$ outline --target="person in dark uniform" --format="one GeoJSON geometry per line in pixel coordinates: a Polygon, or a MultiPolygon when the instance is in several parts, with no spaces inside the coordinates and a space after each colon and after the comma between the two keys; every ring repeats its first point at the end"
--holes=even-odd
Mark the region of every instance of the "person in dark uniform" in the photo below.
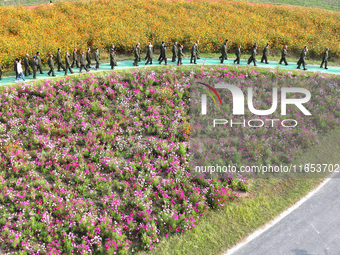
{"type": "Polygon", "coordinates": [[[163,40],[160,46],[160,55],[158,59],[159,62],[163,57],[162,54],[162,52],[165,50],[163,49],[165,45],[164,41],[163,40]]]}
{"type": "Polygon", "coordinates": [[[36,57],[38,65],[37,66],[37,71],[40,71],[40,74],[43,74],[42,69],[42,63],[40,55],[40,52],[37,52],[37,56],[36,57]]]}
{"type": "Polygon", "coordinates": [[[320,68],[323,68],[323,64],[325,64],[325,69],[329,69],[327,68],[328,58],[328,54],[329,48],[326,48],[326,49],[323,56],[322,62],[320,66],[320,68]]]}
{"type": "Polygon", "coordinates": [[[29,54],[27,53],[24,58],[24,65],[25,69],[24,74],[26,78],[27,76],[32,74],[30,69],[29,58],[29,54]]]}
{"type": "Polygon", "coordinates": [[[78,59],[77,50],[78,49],[74,48],[73,55],[72,61],[73,60],[71,67],[72,68],[76,65],[77,68],[79,68],[79,63],[78,59]]]}
{"type": "Polygon", "coordinates": [[[147,47],[147,51],[145,59],[146,60],[148,61],[144,64],[147,65],[150,63],[152,65],[153,50],[153,46],[150,41],[149,44],[147,47]]]}
{"type": "Polygon", "coordinates": [[[30,60],[30,65],[32,69],[33,73],[33,79],[38,79],[36,78],[37,70],[37,63],[36,56],[32,56],[34,57],[30,60]]]}
{"type": "Polygon", "coordinates": [[[256,53],[257,47],[255,44],[252,48],[251,53],[251,55],[249,59],[248,60],[248,64],[247,62],[248,66],[252,61],[254,64],[254,66],[258,66],[256,64],[256,53]]]}
{"type": "Polygon", "coordinates": [[[80,56],[80,72],[78,73],[82,73],[82,72],[83,67],[86,71],[86,72],[90,72],[89,71],[86,66],[85,63],[85,53],[84,50],[80,56]]]}
{"type": "Polygon", "coordinates": [[[182,52],[183,48],[183,45],[180,45],[178,48],[178,60],[177,65],[182,65],[182,57],[184,56],[182,52]]]}
{"type": "Polygon", "coordinates": [[[222,65],[225,59],[226,59],[227,49],[227,42],[224,42],[221,48],[221,55],[220,57],[221,63],[222,65]]]}
{"type": "Polygon", "coordinates": [[[197,44],[196,41],[192,47],[191,52],[191,57],[190,62],[191,64],[194,59],[194,64],[198,64],[196,63],[197,55],[197,44]]]}
{"type": "Polygon", "coordinates": [[[196,43],[196,58],[199,59],[200,59],[199,54],[200,53],[199,50],[198,46],[199,42],[199,40],[197,40],[196,43]]]}
{"type": "Polygon", "coordinates": [[[99,50],[97,47],[94,54],[94,58],[96,62],[95,70],[96,68],[96,70],[99,69],[99,62],[100,58],[99,54],[99,50]]]}
{"type": "Polygon", "coordinates": [[[87,68],[91,68],[91,48],[88,48],[87,52],[86,53],[86,59],[87,63],[86,66],[87,68]]]}
{"type": "Polygon", "coordinates": [[[172,62],[176,62],[178,48],[177,50],[177,42],[174,42],[172,49],[172,62]]]}
{"type": "Polygon", "coordinates": [[[269,46],[269,44],[268,42],[263,51],[263,55],[261,61],[261,63],[266,62],[264,63],[269,64],[268,61],[268,54],[269,48],[268,50],[269,46]]]}
{"type": "Polygon", "coordinates": [[[300,69],[300,66],[303,65],[303,70],[308,70],[305,67],[305,58],[308,51],[307,46],[304,46],[303,50],[301,52],[299,60],[297,63],[298,66],[297,69],[300,69]]]}
{"type": "Polygon", "coordinates": [[[61,51],[59,47],[58,49],[57,54],[57,60],[58,72],[60,72],[60,68],[64,69],[62,70],[65,71],[65,68],[62,63],[61,51]]]}
{"type": "Polygon", "coordinates": [[[137,45],[139,46],[138,49],[138,62],[141,62],[141,57],[140,59],[141,53],[140,43],[138,41],[137,45]]]}
{"type": "Polygon", "coordinates": [[[162,56],[159,62],[160,65],[164,59],[165,65],[167,65],[167,60],[166,49],[167,47],[164,43],[164,41],[162,45],[164,46],[161,48],[161,56],[162,56]]]}
{"type": "Polygon", "coordinates": [[[56,76],[54,70],[54,65],[53,56],[51,53],[48,60],[48,65],[50,69],[48,73],[46,73],[50,76],[52,72],[52,74],[53,78],[54,77],[56,76]]]}
{"type": "Polygon", "coordinates": [[[135,66],[139,66],[138,63],[138,62],[140,58],[140,56],[139,43],[137,43],[136,46],[134,53],[134,59],[135,57],[133,65],[135,66]]]}
{"type": "Polygon", "coordinates": [[[238,66],[240,63],[241,50],[241,46],[240,44],[236,50],[235,55],[236,53],[236,59],[234,61],[234,65],[237,61],[238,66]]]}
{"type": "Polygon", "coordinates": [[[110,50],[110,63],[111,69],[114,69],[114,66],[117,66],[116,57],[115,51],[115,47],[113,44],[110,50]]]}
{"type": "MultiPolygon", "coordinates": [[[[223,59],[228,60],[227,49],[228,43],[228,39],[226,39],[224,44],[222,45],[221,50],[223,46],[225,43],[225,49],[226,47],[225,52],[225,58],[223,59]]],[[[219,59],[222,59],[222,56],[220,56],[219,59]]]]}
{"type": "Polygon", "coordinates": [[[67,52],[66,51],[65,58],[65,63],[66,67],[65,74],[66,76],[67,74],[68,69],[72,75],[74,72],[72,71],[70,62],[69,58],[70,54],[67,52]]]}
{"type": "Polygon", "coordinates": [[[16,76],[14,77],[18,77],[17,66],[17,62],[15,58],[14,63],[14,69],[16,76]]]}
{"type": "Polygon", "coordinates": [[[286,60],[287,52],[287,45],[285,45],[282,50],[281,54],[281,58],[279,62],[280,65],[283,61],[285,64],[285,65],[289,65],[288,64],[286,60]]]}

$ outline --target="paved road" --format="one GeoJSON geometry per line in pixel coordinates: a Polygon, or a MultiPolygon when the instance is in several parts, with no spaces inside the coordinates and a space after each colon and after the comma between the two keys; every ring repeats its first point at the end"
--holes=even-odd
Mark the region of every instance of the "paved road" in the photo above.
{"type": "MultiPolygon", "coordinates": [[[[328,70],[324,69],[321,69],[319,65],[307,65],[308,71],[319,72],[330,74],[336,74],[340,75],[340,67],[329,66],[328,70]]],[[[219,59],[211,58],[202,58],[197,60],[197,64],[204,65],[212,64],[213,65],[221,65],[219,59]]],[[[133,60],[126,60],[122,61],[118,61],[118,66],[114,69],[123,69],[134,68],[133,64],[133,60]]],[[[0,82],[0,86],[2,85],[13,84],[15,80],[15,76],[5,76],[0,82]]],[[[277,68],[279,63],[272,61],[268,64],[264,64],[259,61],[257,63],[258,67],[277,68]]],[[[296,63],[289,62],[289,66],[280,65],[280,69],[291,70],[296,70],[296,63]]],[[[108,62],[100,65],[100,69],[97,71],[110,71],[111,69],[108,62]]],[[[44,74],[37,74],[38,79],[49,79],[53,77],[47,76],[47,71],[44,71],[44,74]]],[[[184,65],[192,65],[189,58],[184,58],[182,61],[184,65]]],[[[223,64],[234,65],[233,61],[234,59],[229,59],[223,62],[225,63],[223,64]]],[[[240,66],[247,66],[247,61],[243,59],[240,62],[240,66]]],[[[171,59],[168,59],[168,66],[175,66],[177,62],[175,63],[171,62],[171,59]]],[[[64,77],[64,72],[56,72],[57,77],[64,77]]],[[[152,66],[159,66],[157,59],[154,59],[152,66]]],[[[139,67],[145,67],[145,61],[139,62],[139,67]]],[[[26,77],[26,81],[33,81],[32,76],[33,75],[26,77]]],[[[78,68],[73,68],[74,73],[76,74],[80,73],[78,68]]],[[[95,72],[92,67],[91,72],[95,72]]],[[[92,62],[92,66],[94,67],[94,62],[92,62]]],[[[163,61],[162,66],[165,65],[163,61]]],[[[302,72],[306,71],[300,70],[302,72]]],[[[22,79],[19,80],[22,82],[22,79]]]]}
{"type": "Polygon", "coordinates": [[[288,215],[275,225],[253,240],[232,254],[235,255],[340,255],[340,174],[337,174],[316,193],[304,203],[294,211],[288,215]]]}

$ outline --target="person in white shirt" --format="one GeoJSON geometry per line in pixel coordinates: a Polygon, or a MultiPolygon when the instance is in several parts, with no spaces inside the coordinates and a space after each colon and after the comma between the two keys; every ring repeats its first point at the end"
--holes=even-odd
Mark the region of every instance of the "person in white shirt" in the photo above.
{"type": "Polygon", "coordinates": [[[22,70],[21,60],[17,58],[16,60],[17,66],[17,70],[18,76],[16,78],[15,82],[18,82],[20,78],[20,76],[23,80],[24,82],[25,80],[25,78],[23,74],[23,68],[22,70]]]}

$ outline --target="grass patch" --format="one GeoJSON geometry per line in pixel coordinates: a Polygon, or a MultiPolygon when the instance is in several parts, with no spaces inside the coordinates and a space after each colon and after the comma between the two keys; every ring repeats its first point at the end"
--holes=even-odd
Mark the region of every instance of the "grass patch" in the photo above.
{"type": "MultiPolygon", "coordinates": [[[[3,0],[0,6],[12,6],[10,5],[17,6],[31,6],[36,5],[49,4],[50,1],[48,0],[3,0]]],[[[77,1],[75,0],[51,0],[54,2],[52,3],[64,2],[68,2],[77,1]]]]}
{"type": "MultiPolygon", "coordinates": [[[[182,235],[175,235],[163,240],[163,243],[157,246],[155,250],[147,253],[143,252],[139,253],[140,255],[149,254],[171,254],[175,255],[184,254],[202,254],[206,255],[211,254],[221,254],[231,247],[240,242],[251,233],[271,220],[287,208],[295,203],[320,183],[322,179],[309,178],[311,179],[258,179],[254,181],[253,188],[248,197],[240,199],[228,204],[220,210],[209,215],[203,218],[196,228],[189,232],[182,235]]],[[[319,144],[309,149],[297,160],[293,163],[299,164],[304,163],[340,163],[340,129],[336,129],[321,139],[319,144]]]]}
{"type": "Polygon", "coordinates": [[[339,0],[325,0],[321,1],[315,0],[307,0],[309,1],[303,0],[250,0],[250,2],[259,3],[266,3],[282,5],[302,6],[304,7],[317,8],[334,11],[340,11],[340,5],[338,1],[339,0]]]}
{"type": "MultiPolygon", "coordinates": [[[[300,6],[304,7],[317,8],[334,11],[340,11],[340,6],[337,0],[325,0],[321,1],[315,0],[307,0],[309,1],[303,0],[251,0],[248,2],[261,3],[265,3],[281,5],[285,5],[300,6]]],[[[28,6],[46,4],[50,2],[46,0],[3,0],[0,6],[2,5],[7,6],[12,5],[23,6],[21,5],[28,6]]],[[[63,2],[61,1],[68,2],[77,1],[75,0],[53,0],[54,3],[63,2]]],[[[83,0],[81,1],[85,1],[87,0],[83,0]]]]}

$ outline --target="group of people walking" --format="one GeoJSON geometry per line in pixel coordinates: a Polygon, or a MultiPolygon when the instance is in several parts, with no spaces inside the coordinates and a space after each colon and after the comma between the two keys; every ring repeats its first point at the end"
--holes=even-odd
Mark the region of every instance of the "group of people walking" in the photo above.
{"type": "MultiPolygon", "coordinates": [[[[176,41],[172,46],[172,62],[176,62],[178,58],[177,65],[182,65],[183,49],[183,45],[179,45],[176,41]]],[[[191,48],[191,52],[190,63],[197,64],[195,60],[199,59],[199,52],[198,45],[199,41],[197,40],[191,48]]],[[[298,67],[297,68],[298,70],[302,64],[304,70],[307,70],[305,61],[308,50],[306,45],[301,52],[300,57],[297,63],[298,67]]],[[[160,65],[164,61],[165,65],[167,65],[167,60],[166,49],[167,47],[163,41],[160,47],[160,55],[158,59],[160,65]]],[[[257,49],[258,47],[256,42],[251,49],[251,54],[247,62],[248,66],[253,62],[255,67],[257,66],[256,61],[257,49]]],[[[221,55],[219,58],[222,64],[224,63],[224,60],[228,60],[228,54],[227,47],[229,39],[227,39],[223,44],[221,48],[221,55]]],[[[152,64],[153,47],[150,41],[147,47],[145,60],[147,60],[145,65],[152,64]]],[[[135,66],[139,66],[138,63],[141,62],[141,58],[140,43],[137,43],[134,54],[135,59],[133,65],[135,66]]],[[[268,60],[269,50],[269,43],[267,43],[264,48],[261,60],[261,63],[269,64],[268,60]]],[[[281,58],[279,64],[283,62],[288,65],[286,58],[288,54],[287,50],[288,46],[286,44],[281,51],[281,58]]],[[[325,69],[327,69],[328,59],[328,54],[329,48],[326,48],[325,53],[324,51],[322,62],[319,68],[323,68],[323,64],[325,64],[325,69]]],[[[241,50],[242,46],[238,45],[235,52],[236,56],[234,63],[240,64],[241,54],[241,50]]]]}
{"type": "MultiPolygon", "coordinates": [[[[58,47],[56,61],[57,71],[60,72],[62,68],[66,76],[68,71],[72,74],[73,72],[72,68],[76,67],[80,69],[78,73],[82,73],[82,69],[85,69],[86,72],[89,72],[89,68],[91,68],[91,48],[88,48],[87,52],[82,51],[79,57],[78,56],[77,49],[75,48],[72,55],[72,65],[70,59],[70,53],[67,51],[64,57],[65,65],[64,65],[61,51],[58,47]]],[[[24,72],[22,68],[21,60],[17,58],[14,63],[14,70],[16,73],[16,83],[21,77],[25,82],[25,77],[33,74],[33,79],[36,79],[37,72],[40,72],[40,74],[43,74],[42,67],[42,61],[40,56],[40,52],[37,52],[36,55],[29,59],[29,54],[27,53],[24,58],[24,72]]],[[[54,56],[50,53],[47,63],[49,67],[48,75],[54,77],[55,77],[55,69],[54,56]]],[[[95,70],[99,69],[99,63],[100,57],[98,48],[94,51],[95,70]]],[[[112,70],[114,65],[116,65],[115,56],[115,48],[112,44],[110,58],[114,59],[110,62],[115,64],[112,64],[112,70]]],[[[0,68],[1,71],[1,65],[0,68]]]]}
{"type": "MultiPolygon", "coordinates": [[[[176,58],[177,60],[177,65],[182,65],[182,58],[184,57],[183,52],[183,45],[177,45],[179,44],[175,41],[172,47],[172,62],[176,62],[176,58]]],[[[160,55],[158,59],[159,65],[160,63],[161,65],[164,60],[165,65],[167,65],[167,46],[163,41],[160,46],[160,55]]],[[[144,59],[145,61],[146,59],[145,65],[152,64],[153,58],[153,46],[151,42],[149,42],[149,43],[146,47],[146,55],[144,59]]],[[[135,66],[139,66],[138,62],[141,62],[141,56],[140,43],[137,43],[136,46],[134,53],[134,60],[133,65],[135,66]]],[[[198,41],[197,41],[192,48],[191,56],[191,60],[190,62],[194,61],[194,64],[197,64],[195,59],[199,59],[198,54],[199,53],[198,48],[198,41]]]]}
{"type": "MultiPolygon", "coordinates": [[[[71,74],[75,72],[71,69],[75,67],[79,68],[79,74],[84,69],[87,73],[91,67],[91,47],[86,52],[82,51],[79,57],[76,47],[73,51],[72,58],[72,64],[70,60],[70,53],[66,52],[64,59],[65,67],[64,65],[60,47],[57,52],[56,63],[58,73],[62,69],[67,76],[68,70],[71,74]]],[[[23,71],[20,59],[16,59],[14,63],[14,70],[16,73],[16,82],[21,78],[25,81],[25,77],[33,74],[33,79],[36,79],[37,72],[43,75],[42,66],[42,62],[40,52],[37,52],[33,58],[29,59],[29,53],[24,58],[24,73],[23,71]]],[[[177,61],[177,65],[182,65],[183,51],[183,45],[180,45],[175,41],[172,46],[172,63],[177,61]]],[[[191,49],[190,63],[197,64],[196,60],[201,58],[199,56],[198,39],[193,45],[191,49]]],[[[160,46],[160,54],[158,60],[160,65],[163,61],[167,66],[167,46],[163,41],[160,46]]],[[[146,48],[145,65],[152,64],[153,60],[153,46],[150,41],[146,48]]],[[[305,61],[308,50],[306,45],[301,52],[300,57],[297,63],[297,68],[298,70],[302,64],[304,70],[307,70],[305,61]]],[[[223,65],[224,60],[228,60],[228,49],[227,49],[229,40],[228,39],[222,44],[221,51],[220,61],[223,65]]],[[[134,52],[134,60],[133,65],[138,67],[141,60],[141,54],[140,43],[137,43],[134,52]]],[[[258,46],[256,42],[252,47],[250,56],[247,62],[248,66],[253,62],[256,67],[256,58],[258,46]]],[[[115,47],[113,44],[110,49],[110,65],[112,70],[117,65],[115,47]]],[[[55,77],[54,57],[51,53],[47,62],[50,69],[47,74],[51,76],[55,77]]],[[[269,42],[264,46],[261,63],[269,64],[268,60],[269,50],[269,42]]],[[[287,65],[286,57],[288,54],[286,44],[281,51],[281,57],[279,64],[283,63],[287,65]]],[[[329,48],[326,48],[320,67],[322,69],[324,64],[327,70],[329,48]]],[[[238,45],[235,52],[236,58],[233,62],[240,65],[241,51],[242,46],[238,45]]],[[[99,69],[99,65],[100,57],[98,47],[94,52],[95,70],[99,69]]],[[[0,79],[1,81],[2,69],[0,64],[0,79]]]]}
{"type": "MultiPolygon", "coordinates": [[[[307,70],[305,61],[308,50],[307,46],[303,46],[305,47],[301,51],[299,59],[297,63],[297,69],[300,69],[301,64],[303,66],[303,70],[307,70]]],[[[247,63],[249,65],[253,62],[255,67],[256,66],[257,66],[256,62],[257,48],[257,43],[255,43],[252,48],[251,51],[251,55],[248,60],[247,63]]],[[[264,63],[269,64],[268,60],[269,50],[269,43],[267,43],[263,50],[262,58],[261,59],[261,63],[264,63]]],[[[221,62],[222,64],[225,59],[228,59],[227,54],[227,48],[228,40],[226,40],[222,46],[221,48],[221,52],[222,56],[220,56],[221,62]]],[[[287,50],[288,46],[286,45],[282,48],[281,54],[281,58],[278,64],[282,64],[283,61],[285,65],[288,65],[286,58],[288,54],[287,50]]],[[[328,60],[328,54],[329,48],[326,48],[324,52],[322,62],[319,68],[323,68],[324,63],[325,65],[325,69],[329,69],[327,68],[328,60]]],[[[235,52],[236,56],[234,63],[240,64],[241,49],[241,45],[238,45],[238,47],[235,52]]]]}

